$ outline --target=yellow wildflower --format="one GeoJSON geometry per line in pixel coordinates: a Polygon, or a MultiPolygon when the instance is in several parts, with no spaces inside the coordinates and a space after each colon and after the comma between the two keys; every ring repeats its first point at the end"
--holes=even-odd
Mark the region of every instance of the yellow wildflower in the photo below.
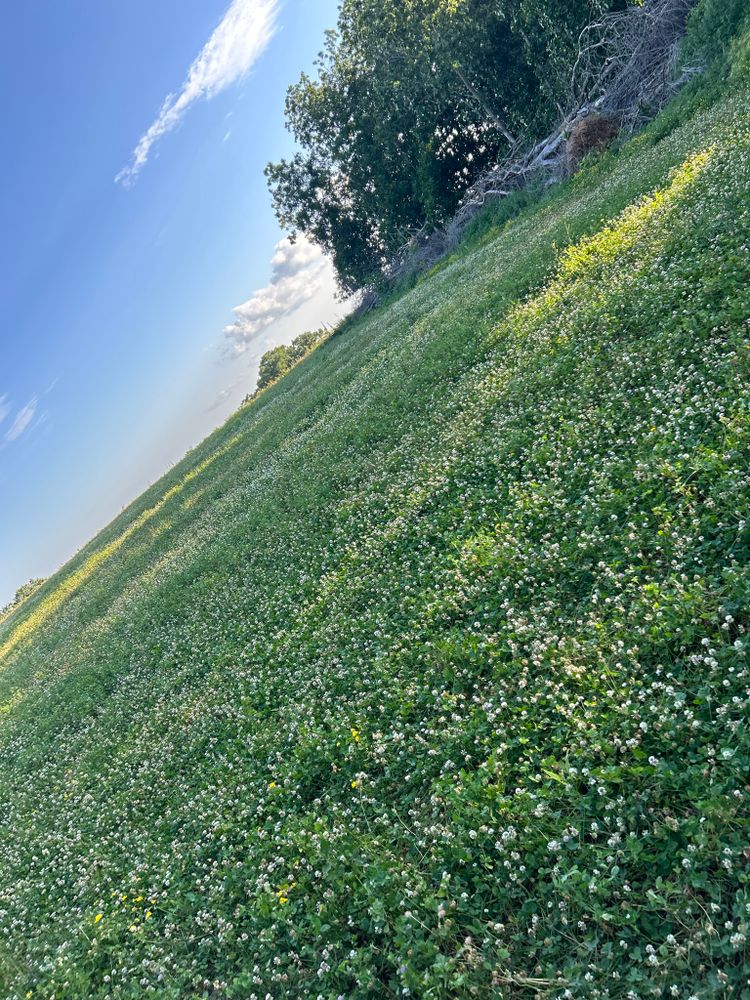
{"type": "Polygon", "coordinates": [[[288,894],[297,885],[296,881],[291,883],[283,885],[276,893],[279,904],[283,905],[289,902],[288,894]]]}

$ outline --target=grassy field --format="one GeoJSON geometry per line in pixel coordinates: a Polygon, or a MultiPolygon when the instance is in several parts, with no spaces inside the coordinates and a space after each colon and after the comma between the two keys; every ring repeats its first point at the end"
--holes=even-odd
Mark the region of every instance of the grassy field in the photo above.
{"type": "Polygon", "coordinates": [[[345,329],[211,436],[0,625],[0,995],[7,998],[232,998],[549,998],[750,997],[749,699],[750,493],[750,94],[739,84],[717,101],[683,98],[643,134],[509,222],[476,226],[470,243],[415,288],[345,329]]]}

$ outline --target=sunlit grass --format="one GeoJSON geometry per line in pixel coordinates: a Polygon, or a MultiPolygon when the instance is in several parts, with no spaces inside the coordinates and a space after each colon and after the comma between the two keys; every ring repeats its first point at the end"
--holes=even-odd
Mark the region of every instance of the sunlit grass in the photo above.
{"type": "Polygon", "coordinates": [[[132,537],[161,512],[164,507],[193,481],[199,477],[238,443],[240,437],[235,437],[187,473],[181,482],[168,489],[160,500],[142,513],[116,538],[87,558],[81,567],[63,578],[33,609],[26,618],[11,630],[9,635],[0,645],[0,664],[21,643],[33,636],[34,632],[73,594],[93,576],[99,567],[113,557],[132,537]]]}

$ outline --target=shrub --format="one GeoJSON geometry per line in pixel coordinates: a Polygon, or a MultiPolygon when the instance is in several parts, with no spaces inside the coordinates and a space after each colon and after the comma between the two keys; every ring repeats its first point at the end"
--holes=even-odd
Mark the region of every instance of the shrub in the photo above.
{"type": "Polygon", "coordinates": [[[701,0],[690,18],[684,48],[684,56],[691,61],[699,61],[707,66],[718,63],[728,70],[732,50],[750,26],[750,12],[748,8],[747,0],[701,0]]]}
{"type": "Polygon", "coordinates": [[[607,148],[618,134],[618,125],[614,120],[593,112],[577,123],[573,128],[567,143],[566,150],[567,168],[570,173],[575,172],[582,161],[589,153],[607,148]]]}

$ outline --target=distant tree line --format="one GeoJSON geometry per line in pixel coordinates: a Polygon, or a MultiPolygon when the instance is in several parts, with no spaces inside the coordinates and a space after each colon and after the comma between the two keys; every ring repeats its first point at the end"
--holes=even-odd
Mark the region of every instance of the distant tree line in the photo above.
{"type": "Polygon", "coordinates": [[[18,588],[13,599],[10,602],[0,609],[0,618],[7,616],[42,585],[46,580],[46,578],[34,578],[18,588]]]}
{"type": "Polygon", "coordinates": [[[331,257],[343,292],[353,292],[369,282],[414,232],[443,223],[455,210],[464,190],[487,168],[523,139],[547,131],[566,102],[579,34],[586,24],[605,11],[625,8],[629,0],[342,0],[337,29],[327,32],[325,47],[316,62],[317,78],[305,74],[289,89],[286,102],[286,121],[301,150],[293,157],[267,166],[266,173],[279,222],[293,234],[303,233],[331,257]]]}
{"type": "MultiPolygon", "coordinates": [[[[313,331],[306,331],[293,339],[291,345],[280,345],[264,353],[260,361],[258,378],[255,392],[256,394],[285,374],[330,335],[330,329],[325,326],[313,331]]],[[[247,397],[246,401],[253,397],[247,397]]]]}

